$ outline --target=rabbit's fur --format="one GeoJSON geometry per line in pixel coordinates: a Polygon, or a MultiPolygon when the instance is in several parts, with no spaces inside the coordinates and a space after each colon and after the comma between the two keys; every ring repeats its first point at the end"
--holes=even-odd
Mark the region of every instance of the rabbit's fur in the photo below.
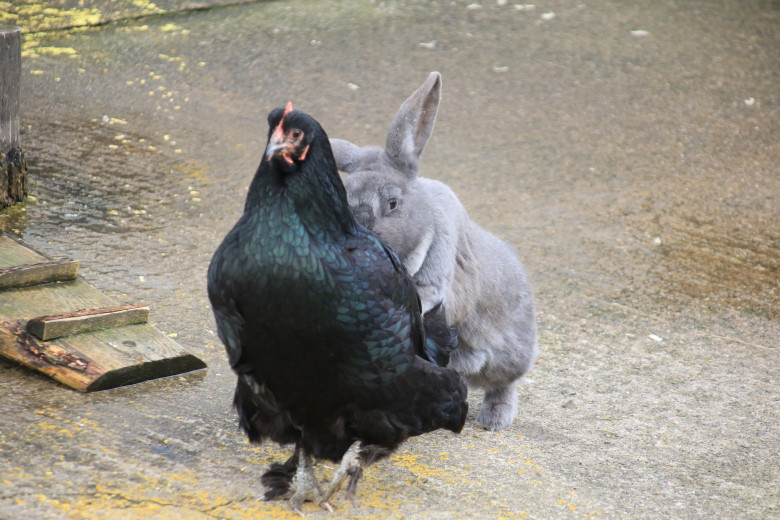
{"type": "Polygon", "coordinates": [[[470,220],[465,209],[451,189],[441,182],[417,176],[419,157],[432,132],[441,96],[441,75],[434,71],[424,83],[402,104],[391,125],[384,150],[376,147],[361,148],[342,139],[330,139],[338,168],[349,175],[345,180],[349,203],[358,221],[379,234],[398,254],[415,281],[425,313],[443,302],[448,324],[457,327],[459,341],[457,349],[452,353],[450,365],[464,375],[470,385],[483,388],[486,394],[476,420],[490,430],[503,429],[511,424],[517,412],[516,382],[531,368],[537,354],[536,321],[529,283],[521,265],[511,247],[470,220]]]}

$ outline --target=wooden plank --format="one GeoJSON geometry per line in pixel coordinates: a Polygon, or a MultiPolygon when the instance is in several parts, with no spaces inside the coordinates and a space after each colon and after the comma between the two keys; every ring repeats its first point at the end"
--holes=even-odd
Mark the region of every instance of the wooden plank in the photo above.
{"type": "Polygon", "coordinates": [[[40,316],[75,312],[82,309],[106,307],[118,304],[114,299],[97,290],[80,277],[75,280],[58,283],[33,286],[0,292],[0,317],[27,320],[40,316]]]}
{"type": "MultiPolygon", "coordinates": [[[[68,343],[84,352],[89,352],[91,356],[101,364],[120,367],[106,372],[102,376],[91,383],[86,391],[93,391],[142,382],[147,380],[206,368],[205,362],[191,354],[180,345],[148,324],[130,326],[87,333],[67,338],[68,343]]],[[[58,344],[63,340],[54,340],[58,344]]]]}
{"type": "Polygon", "coordinates": [[[0,320],[0,354],[41,372],[74,389],[85,392],[103,390],[153,379],[206,368],[205,362],[189,353],[182,347],[150,325],[132,325],[118,328],[80,334],[48,342],[42,341],[27,332],[23,320],[0,320]]]}
{"type": "Polygon", "coordinates": [[[45,341],[75,334],[130,325],[148,323],[149,307],[139,304],[133,304],[82,310],[70,313],[37,317],[29,320],[26,327],[28,332],[40,339],[45,341]]]}
{"type": "Polygon", "coordinates": [[[20,241],[7,234],[0,234],[0,269],[43,262],[51,259],[48,255],[36,250],[28,245],[20,243],[20,241]]]}
{"type": "Polygon", "coordinates": [[[75,280],[78,273],[79,261],[64,258],[62,259],[51,260],[34,264],[12,267],[0,270],[0,290],[5,290],[9,289],[62,281],[75,280]]]}
{"type": "Polygon", "coordinates": [[[80,391],[87,391],[91,383],[107,370],[100,364],[67,347],[44,343],[26,332],[23,321],[0,320],[0,352],[6,357],[16,361],[23,365],[37,370],[80,391]]]}

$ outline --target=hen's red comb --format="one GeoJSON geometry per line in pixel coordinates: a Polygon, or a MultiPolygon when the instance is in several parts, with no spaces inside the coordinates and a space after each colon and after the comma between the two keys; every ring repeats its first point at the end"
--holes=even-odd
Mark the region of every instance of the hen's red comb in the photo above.
{"type": "Polygon", "coordinates": [[[278,124],[273,134],[280,140],[283,138],[283,127],[284,119],[293,109],[292,102],[288,102],[283,113],[283,115],[278,124]]]}

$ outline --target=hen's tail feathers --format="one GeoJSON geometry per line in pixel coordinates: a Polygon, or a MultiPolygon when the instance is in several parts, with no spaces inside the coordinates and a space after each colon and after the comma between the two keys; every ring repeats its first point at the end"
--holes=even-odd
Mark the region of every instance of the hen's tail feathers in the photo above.
{"type": "Polygon", "coordinates": [[[289,414],[279,408],[273,395],[265,385],[258,384],[252,376],[246,374],[238,377],[233,403],[236,409],[240,428],[245,432],[250,442],[260,444],[266,437],[280,444],[286,444],[297,442],[300,438],[300,432],[293,427],[289,414]]]}
{"type": "Polygon", "coordinates": [[[423,431],[431,431],[437,428],[444,428],[459,434],[463,427],[468,413],[467,392],[467,387],[461,376],[454,370],[420,360],[417,364],[421,369],[427,384],[418,385],[417,389],[422,400],[418,400],[415,407],[417,415],[423,419],[423,431]]]}
{"type": "Polygon", "coordinates": [[[426,335],[426,342],[425,346],[427,354],[431,360],[440,366],[445,366],[449,363],[450,355],[458,346],[457,330],[453,327],[449,327],[446,321],[446,315],[443,304],[440,303],[425,314],[423,318],[423,323],[426,335]]]}
{"type": "Polygon", "coordinates": [[[290,491],[293,479],[297,469],[298,461],[298,447],[295,452],[287,461],[282,464],[276,463],[271,464],[270,468],[261,476],[261,483],[266,489],[264,496],[264,500],[269,501],[276,500],[285,497],[290,491]]]}

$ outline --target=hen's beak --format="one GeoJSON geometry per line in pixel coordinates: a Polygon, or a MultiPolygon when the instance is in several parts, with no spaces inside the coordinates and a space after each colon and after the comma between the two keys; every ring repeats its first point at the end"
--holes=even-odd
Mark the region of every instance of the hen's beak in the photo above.
{"type": "MultiPolygon", "coordinates": [[[[290,148],[290,143],[285,142],[285,137],[283,127],[284,117],[293,110],[292,102],[288,102],[285,108],[282,118],[271,136],[266,150],[265,155],[268,160],[278,155],[284,155],[286,151],[290,148]]],[[[291,161],[288,155],[284,156],[290,163],[291,161]]]]}
{"type": "Polygon", "coordinates": [[[267,160],[269,160],[278,155],[284,154],[290,144],[284,141],[284,135],[280,124],[270,138],[265,154],[267,160]]]}

